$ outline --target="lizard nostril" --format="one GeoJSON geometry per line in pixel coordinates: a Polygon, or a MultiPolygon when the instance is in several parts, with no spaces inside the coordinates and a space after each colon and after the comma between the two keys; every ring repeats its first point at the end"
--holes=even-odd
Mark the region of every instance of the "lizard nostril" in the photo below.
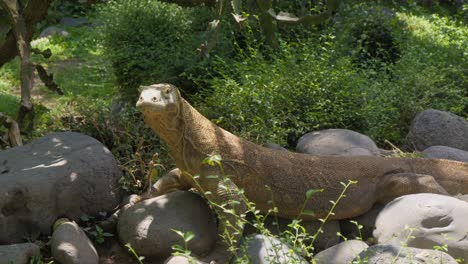
{"type": "Polygon", "coordinates": [[[140,96],[139,101],[142,101],[144,99],[141,97],[140,96]]]}

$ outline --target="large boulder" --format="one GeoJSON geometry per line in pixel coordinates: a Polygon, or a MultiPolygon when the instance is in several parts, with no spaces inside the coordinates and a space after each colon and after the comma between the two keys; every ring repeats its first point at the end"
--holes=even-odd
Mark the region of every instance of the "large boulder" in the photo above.
{"type": "Polygon", "coordinates": [[[77,221],[83,214],[96,215],[104,211],[111,211],[121,202],[121,194],[118,182],[122,175],[117,163],[110,151],[96,139],[79,133],[68,132],[50,134],[25,145],[0,152],[0,244],[5,244],[19,242],[38,233],[50,234],[52,225],[57,218],[64,216],[77,221]]]}
{"type": "Polygon", "coordinates": [[[297,152],[315,155],[353,156],[372,156],[379,155],[380,152],[375,143],[367,136],[350,130],[342,129],[328,129],[308,133],[300,138],[296,147],[297,152]]]}
{"type": "Polygon", "coordinates": [[[351,263],[353,259],[358,256],[361,252],[368,248],[367,244],[359,240],[348,240],[327,249],[318,253],[314,257],[316,264],[346,264],[351,263]]]}
{"type": "Polygon", "coordinates": [[[240,248],[239,256],[243,259],[242,263],[259,264],[266,264],[275,263],[279,264],[296,263],[301,263],[305,264],[308,263],[307,261],[293,251],[293,249],[288,245],[282,242],[277,238],[264,235],[256,234],[258,235],[252,235],[245,238],[240,248]]]}
{"type": "Polygon", "coordinates": [[[399,247],[391,245],[386,245],[379,244],[370,247],[355,258],[353,263],[380,264],[388,263],[397,264],[426,264],[431,263],[456,264],[455,259],[446,253],[441,251],[408,247],[399,247]]]}
{"type": "Polygon", "coordinates": [[[55,223],[56,228],[51,239],[51,251],[52,255],[56,261],[62,264],[97,264],[99,260],[98,254],[93,244],[81,228],[74,222],[64,221],[60,223],[55,223]]]}
{"type": "Polygon", "coordinates": [[[422,151],[423,155],[427,158],[442,159],[453,160],[457,161],[468,162],[468,151],[465,151],[458,149],[445,146],[432,146],[422,151]]]}
{"type": "Polygon", "coordinates": [[[422,193],[403,196],[396,199],[389,203],[379,214],[376,221],[376,228],[374,232],[374,236],[378,241],[398,247],[404,242],[410,247],[429,249],[433,249],[434,246],[448,245],[448,254],[456,258],[468,259],[468,238],[467,234],[468,226],[468,203],[452,197],[435,194],[422,193]]]}
{"type": "Polygon", "coordinates": [[[0,246],[0,264],[9,264],[13,263],[18,264],[24,264],[33,263],[29,261],[33,257],[40,257],[40,248],[36,244],[30,243],[21,243],[23,244],[3,245],[0,246]]]}
{"type": "Polygon", "coordinates": [[[432,146],[446,146],[463,150],[468,151],[468,121],[461,117],[451,113],[437,110],[430,109],[417,114],[411,125],[409,132],[406,139],[409,146],[410,147],[420,151],[432,146]]]}
{"type": "Polygon", "coordinates": [[[194,193],[185,191],[177,191],[142,201],[124,210],[121,215],[118,224],[118,230],[119,238],[123,244],[129,243],[136,252],[141,255],[147,257],[169,257],[172,252],[171,247],[175,245],[185,245],[182,239],[173,229],[184,233],[191,232],[196,236],[188,243],[188,247],[194,254],[199,255],[206,253],[211,249],[217,237],[217,229],[215,217],[206,203],[200,196],[194,193]]]}

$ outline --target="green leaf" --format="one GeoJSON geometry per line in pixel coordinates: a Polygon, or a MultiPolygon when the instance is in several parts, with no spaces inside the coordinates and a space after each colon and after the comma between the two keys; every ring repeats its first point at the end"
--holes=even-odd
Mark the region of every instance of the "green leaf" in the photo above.
{"type": "Polygon", "coordinates": [[[317,193],[322,192],[325,190],[323,189],[311,189],[307,191],[306,194],[306,198],[309,199],[314,195],[317,193]]]}
{"type": "Polygon", "coordinates": [[[302,213],[302,215],[306,215],[313,216],[314,218],[315,214],[312,210],[304,210],[302,213]]]}
{"type": "Polygon", "coordinates": [[[185,235],[184,240],[187,242],[191,241],[195,236],[194,233],[190,232],[187,232],[185,235]]]}
{"type": "Polygon", "coordinates": [[[212,155],[204,159],[202,163],[205,164],[212,166],[214,166],[216,164],[220,166],[221,164],[222,159],[220,155],[216,154],[214,155],[212,155]]]}
{"type": "Polygon", "coordinates": [[[180,231],[173,229],[171,229],[172,231],[176,233],[183,238],[184,238],[184,233],[180,231]]]}

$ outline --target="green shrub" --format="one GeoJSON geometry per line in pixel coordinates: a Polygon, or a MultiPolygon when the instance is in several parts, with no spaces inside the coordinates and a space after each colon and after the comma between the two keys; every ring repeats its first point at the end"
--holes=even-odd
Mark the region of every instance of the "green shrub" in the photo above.
{"type": "Polygon", "coordinates": [[[217,58],[215,72],[208,81],[210,85],[197,97],[199,109],[208,117],[226,129],[257,142],[273,141],[293,147],[297,138],[308,131],[327,128],[349,128],[368,135],[382,146],[386,139],[398,145],[403,144],[412,120],[418,112],[431,108],[452,112],[464,117],[468,117],[468,62],[466,58],[468,32],[465,25],[452,16],[445,17],[433,14],[422,7],[415,8],[417,14],[409,13],[407,7],[377,5],[373,3],[351,2],[343,4],[335,23],[317,31],[309,31],[309,37],[287,38],[288,45],[283,37],[281,50],[273,53],[263,50],[247,35],[247,41],[235,59],[217,58]],[[369,12],[373,12],[373,16],[369,18],[369,12]],[[388,15],[380,15],[384,11],[388,15]]]}
{"type": "Polygon", "coordinates": [[[392,29],[401,49],[401,58],[393,65],[387,65],[383,70],[374,72],[369,71],[361,73],[367,81],[365,86],[367,103],[363,110],[368,122],[368,128],[367,133],[380,143],[386,139],[398,144],[403,143],[413,117],[419,112],[431,108],[452,112],[464,117],[468,117],[468,70],[468,62],[466,58],[466,52],[468,48],[468,31],[466,27],[446,17],[440,17],[436,15],[415,15],[397,11],[396,16],[401,26],[392,29]]]}
{"type": "Polygon", "coordinates": [[[204,7],[190,8],[182,8],[176,5],[152,0],[138,0],[132,1],[120,0],[110,2],[102,6],[98,17],[103,20],[102,32],[106,53],[112,63],[120,90],[124,96],[133,100],[137,97],[137,89],[139,85],[164,82],[169,82],[181,86],[187,86],[181,75],[200,61],[196,50],[201,42],[201,35],[200,30],[205,30],[212,11],[204,7]]]}
{"type": "Polygon", "coordinates": [[[271,141],[281,144],[294,145],[300,136],[311,130],[335,127],[346,127],[357,130],[361,130],[360,115],[361,94],[356,83],[360,82],[356,78],[350,59],[335,60],[333,54],[334,50],[332,43],[333,36],[329,35],[313,36],[288,46],[284,45],[277,54],[265,56],[261,53],[250,50],[248,55],[232,60],[219,59],[216,64],[217,76],[212,79],[211,88],[202,92],[199,98],[203,103],[198,105],[203,113],[224,128],[261,143],[271,141]]]}
{"type": "Polygon", "coordinates": [[[123,106],[119,109],[110,110],[113,107],[103,106],[98,100],[89,105],[89,99],[78,101],[77,111],[82,115],[78,116],[71,116],[67,123],[67,130],[77,131],[86,134],[95,138],[104,144],[109,149],[119,162],[119,164],[124,172],[124,176],[121,180],[121,187],[129,193],[140,193],[146,189],[148,183],[146,177],[148,172],[152,167],[149,162],[153,161],[158,165],[157,169],[163,172],[170,169],[174,166],[169,156],[167,149],[158,137],[145,125],[142,115],[133,107],[123,106]],[[88,102],[88,104],[80,104],[84,102],[88,102]]]}

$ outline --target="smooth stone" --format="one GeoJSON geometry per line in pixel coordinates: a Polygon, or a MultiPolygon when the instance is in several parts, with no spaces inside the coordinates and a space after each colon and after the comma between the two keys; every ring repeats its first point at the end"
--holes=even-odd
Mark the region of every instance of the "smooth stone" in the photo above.
{"type": "Polygon", "coordinates": [[[376,264],[384,264],[388,263],[395,264],[426,264],[431,263],[456,264],[457,262],[451,256],[444,252],[435,250],[406,247],[401,248],[396,246],[379,244],[370,247],[366,250],[353,260],[357,263],[376,264]]]}
{"type": "Polygon", "coordinates": [[[59,132],[49,134],[22,146],[13,148],[0,152],[0,244],[6,244],[22,242],[26,236],[34,238],[41,234],[50,234],[52,226],[56,219],[65,216],[70,219],[77,221],[84,215],[97,216],[101,212],[111,212],[118,206],[122,198],[122,192],[119,181],[122,176],[122,171],[112,153],[101,143],[95,139],[83,134],[72,132],[59,132]]]}
{"type": "Polygon", "coordinates": [[[460,149],[468,152],[468,121],[464,118],[451,113],[432,109],[429,109],[417,114],[412,123],[408,134],[406,138],[408,147],[421,151],[433,146],[445,146],[460,149]]]}
{"type": "Polygon", "coordinates": [[[329,129],[325,130],[315,131],[306,134],[300,138],[296,147],[297,152],[321,156],[374,156],[379,155],[380,151],[374,142],[367,136],[351,130],[343,129],[329,129]]]}
{"type": "Polygon", "coordinates": [[[363,251],[368,248],[367,244],[359,240],[347,240],[325,250],[318,253],[314,257],[316,264],[346,264],[350,263],[354,259],[363,251]]]}
{"type": "Polygon", "coordinates": [[[448,245],[448,249],[447,253],[456,258],[462,258],[468,261],[468,203],[464,201],[448,196],[426,193],[407,195],[397,198],[385,206],[378,216],[376,222],[376,228],[374,232],[374,236],[379,243],[383,243],[398,247],[404,242],[410,247],[426,249],[432,249],[436,246],[448,245]]]}
{"type": "Polygon", "coordinates": [[[432,146],[422,151],[423,155],[427,158],[442,159],[453,160],[457,161],[468,162],[468,151],[465,151],[458,149],[445,146],[432,146]]]}
{"type": "Polygon", "coordinates": [[[239,256],[242,258],[247,258],[250,264],[265,264],[276,263],[280,264],[295,263],[301,263],[306,264],[308,262],[296,253],[292,252],[292,248],[288,245],[282,242],[276,238],[264,235],[257,234],[246,237],[243,241],[239,251],[239,256]]]}
{"type": "Polygon", "coordinates": [[[99,260],[98,254],[93,244],[81,228],[74,222],[63,222],[57,226],[55,231],[53,232],[51,240],[51,247],[52,255],[56,261],[62,264],[97,264],[99,260]]]}
{"type": "Polygon", "coordinates": [[[120,240],[124,244],[130,243],[133,249],[141,255],[149,257],[155,257],[166,258],[170,256],[173,251],[171,247],[174,245],[184,245],[182,238],[172,230],[177,230],[185,233],[192,232],[195,236],[192,240],[188,242],[188,247],[195,255],[201,255],[210,251],[217,237],[217,227],[214,215],[204,200],[198,195],[194,193],[186,191],[177,191],[149,199],[144,200],[126,209],[121,213],[117,228],[120,240]]]}
{"type": "Polygon", "coordinates": [[[10,263],[19,264],[28,264],[31,258],[40,256],[40,249],[38,245],[31,243],[21,243],[23,244],[0,245],[0,264],[12,264],[10,263]]]}

